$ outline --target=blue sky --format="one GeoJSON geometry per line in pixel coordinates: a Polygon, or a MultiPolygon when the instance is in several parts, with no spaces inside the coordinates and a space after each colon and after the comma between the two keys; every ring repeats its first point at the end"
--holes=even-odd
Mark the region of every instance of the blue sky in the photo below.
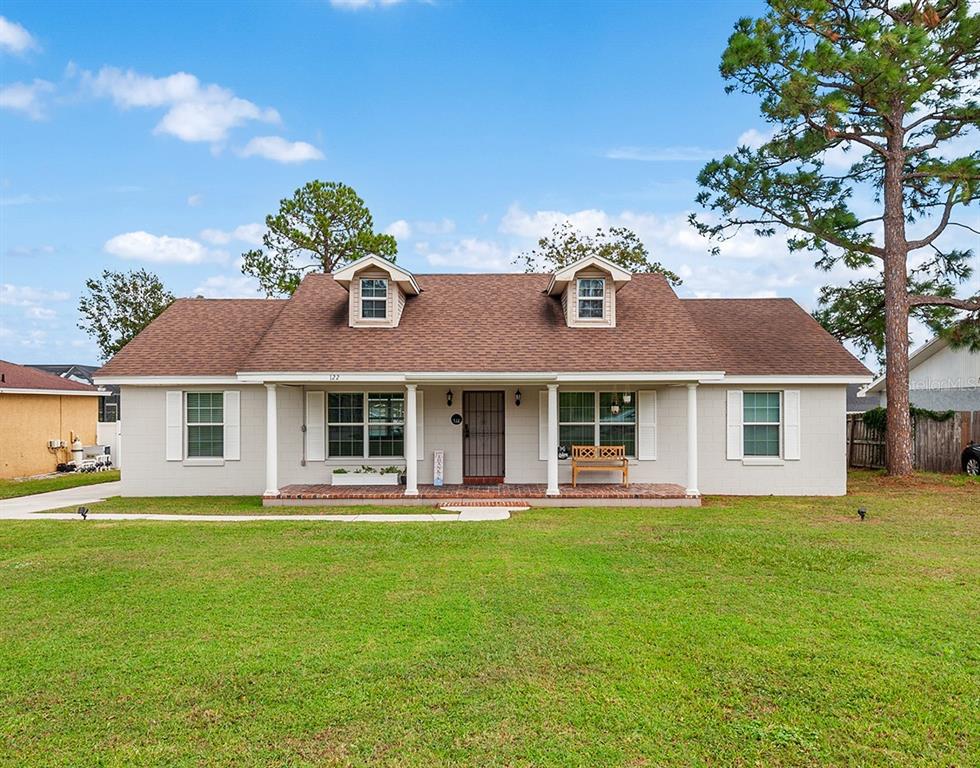
{"type": "Polygon", "coordinates": [[[416,272],[511,270],[510,261],[559,221],[568,219],[584,229],[620,224],[633,227],[660,261],[684,276],[680,295],[731,296],[788,295],[810,309],[825,275],[815,273],[810,255],[787,255],[782,242],[739,239],[714,258],[684,220],[697,192],[693,177],[705,161],[765,132],[752,98],[724,93],[717,62],[736,18],[760,13],[760,3],[589,3],[337,2],[310,0],[288,3],[54,3],[5,1],[0,41],[0,358],[21,362],[96,362],[96,347],[75,326],[82,282],[105,269],[150,268],[178,295],[254,296],[254,286],[240,274],[236,260],[261,234],[261,221],[293,190],[312,178],[346,181],[367,201],[378,226],[399,238],[399,263],[416,272]]]}

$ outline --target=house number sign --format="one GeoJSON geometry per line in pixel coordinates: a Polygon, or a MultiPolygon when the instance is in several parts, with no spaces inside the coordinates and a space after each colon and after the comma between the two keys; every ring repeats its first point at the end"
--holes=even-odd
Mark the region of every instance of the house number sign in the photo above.
{"type": "Polygon", "coordinates": [[[456,425],[460,425],[463,419],[460,413],[456,413],[451,416],[451,420],[452,424],[456,425]]]}

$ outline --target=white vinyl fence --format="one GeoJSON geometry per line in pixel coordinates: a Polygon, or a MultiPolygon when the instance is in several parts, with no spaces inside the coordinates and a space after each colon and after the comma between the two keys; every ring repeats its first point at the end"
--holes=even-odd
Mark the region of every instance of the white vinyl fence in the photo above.
{"type": "Polygon", "coordinates": [[[106,445],[110,447],[113,466],[117,469],[121,469],[122,465],[121,436],[121,421],[115,421],[113,422],[98,422],[97,427],[97,443],[100,445],[106,445]]]}

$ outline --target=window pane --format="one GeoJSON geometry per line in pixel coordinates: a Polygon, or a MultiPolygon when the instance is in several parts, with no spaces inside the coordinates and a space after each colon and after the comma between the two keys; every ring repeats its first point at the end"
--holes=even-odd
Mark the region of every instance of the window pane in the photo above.
{"type": "Polygon", "coordinates": [[[559,443],[570,456],[571,452],[572,445],[594,445],[595,441],[594,427],[590,425],[562,425],[559,429],[559,443]]]}
{"type": "Polygon", "coordinates": [[[404,395],[399,393],[371,393],[368,397],[368,422],[383,423],[404,423],[404,395]]]}
{"type": "Polygon", "coordinates": [[[399,425],[384,426],[373,425],[369,427],[369,456],[374,457],[382,457],[386,456],[399,457],[404,455],[404,427],[399,425]]]}
{"type": "Polygon", "coordinates": [[[579,290],[578,295],[583,298],[590,297],[604,297],[604,279],[579,279],[579,290]]]}
{"type": "Polygon", "coordinates": [[[590,392],[559,392],[559,423],[574,422],[593,422],[595,418],[595,407],[594,394],[590,392]]]}
{"type": "Polygon", "coordinates": [[[223,393],[210,393],[188,392],[187,397],[187,420],[188,424],[197,423],[215,423],[219,424],[223,422],[223,393]]]}
{"type": "Polygon", "coordinates": [[[579,318],[603,318],[603,301],[600,299],[579,299],[579,318]]]}
{"type": "Polygon", "coordinates": [[[362,318],[380,318],[382,319],[386,317],[387,302],[383,300],[371,299],[362,299],[362,318]]]}
{"type": "Polygon", "coordinates": [[[363,457],[363,426],[330,426],[328,430],[329,435],[328,442],[329,457],[363,457]]]}
{"type": "Polygon", "coordinates": [[[340,424],[363,423],[363,395],[359,393],[330,393],[328,399],[328,422],[340,424]]]}
{"type": "Polygon", "coordinates": [[[188,426],[188,457],[223,457],[223,426],[188,426]]]}
{"type": "Polygon", "coordinates": [[[635,455],[635,425],[611,424],[609,425],[600,425],[600,445],[623,445],[627,455],[631,456],[635,455]]]}
{"type": "Polygon", "coordinates": [[[634,423],[636,419],[636,400],[635,393],[630,393],[630,404],[624,403],[624,393],[600,393],[599,398],[600,407],[599,412],[600,422],[634,423]],[[618,414],[613,413],[613,404],[618,405],[618,414]]]}
{"type": "Polygon", "coordinates": [[[780,400],[779,393],[746,392],[743,396],[744,423],[761,423],[780,424],[780,400]]]}
{"type": "Polygon", "coordinates": [[[387,294],[387,281],[384,279],[364,279],[361,281],[362,297],[369,298],[386,298],[387,294]]]}
{"type": "Polygon", "coordinates": [[[775,425],[745,425],[744,430],[744,456],[758,456],[779,457],[779,427],[775,425]]]}

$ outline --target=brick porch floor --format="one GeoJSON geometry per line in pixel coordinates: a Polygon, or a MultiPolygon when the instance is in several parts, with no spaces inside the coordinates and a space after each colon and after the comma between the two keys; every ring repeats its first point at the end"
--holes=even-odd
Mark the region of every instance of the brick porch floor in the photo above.
{"type": "Polygon", "coordinates": [[[581,483],[576,487],[560,485],[560,497],[547,497],[545,484],[453,485],[438,487],[431,485],[418,485],[419,496],[405,497],[402,486],[335,486],[327,484],[283,486],[278,497],[264,497],[263,504],[267,506],[306,505],[347,505],[361,503],[411,505],[478,504],[483,506],[521,504],[535,506],[700,506],[700,498],[687,496],[684,487],[676,484],[633,483],[627,487],[620,484],[581,483]]]}

